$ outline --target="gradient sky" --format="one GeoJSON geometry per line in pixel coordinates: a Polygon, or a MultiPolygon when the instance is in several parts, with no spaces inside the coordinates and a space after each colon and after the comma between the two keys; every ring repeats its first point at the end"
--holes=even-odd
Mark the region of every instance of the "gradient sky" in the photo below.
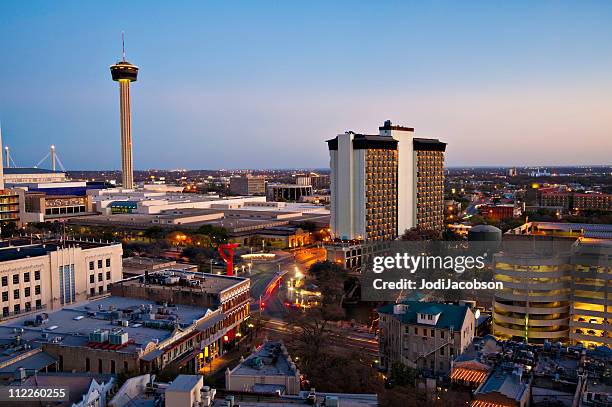
{"type": "Polygon", "coordinates": [[[501,165],[612,164],[612,1],[486,2],[469,1],[390,2],[140,1],[0,1],[0,114],[5,144],[10,146],[18,166],[31,166],[44,156],[53,142],[68,169],[120,169],[118,89],[107,68],[121,57],[121,30],[125,31],[128,60],[141,67],[138,81],[131,87],[135,168],[257,168],[328,167],[326,140],[345,130],[374,133],[385,119],[416,128],[415,135],[447,141],[447,165],[501,165]]]}

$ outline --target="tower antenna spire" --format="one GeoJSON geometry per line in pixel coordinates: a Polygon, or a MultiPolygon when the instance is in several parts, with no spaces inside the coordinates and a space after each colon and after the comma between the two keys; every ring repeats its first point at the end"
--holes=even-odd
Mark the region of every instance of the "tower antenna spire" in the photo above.
{"type": "Polygon", "coordinates": [[[126,60],[125,47],[124,34],[125,34],[123,30],[122,33],[122,54],[123,62],[127,61],[126,60]]]}

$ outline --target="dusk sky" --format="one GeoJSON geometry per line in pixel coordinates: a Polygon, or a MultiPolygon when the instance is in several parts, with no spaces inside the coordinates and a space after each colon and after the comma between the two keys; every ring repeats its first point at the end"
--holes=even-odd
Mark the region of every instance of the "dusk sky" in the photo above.
{"type": "Polygon", "coordinates": [[[0,116],[4,141],[19,166],[33,166],[54,143],[67,169],[120,169],[119,98],[117,84],[110,79],[109,66],[121,58],[121,32],[125,30],[127,59],[140,67],[139,79],[131,89],[135,168],[186,168],[190,169],[328,167],[328,151],[324,141],[346,130],[376,134],[384,119],[414,127],[416,136],[438,138],[447,142],[447,166],[612,164],[612,2],[598,1],[481,2],[469,1],[393,2],[136,1],[1,1],[0,5],[0,116]]]}

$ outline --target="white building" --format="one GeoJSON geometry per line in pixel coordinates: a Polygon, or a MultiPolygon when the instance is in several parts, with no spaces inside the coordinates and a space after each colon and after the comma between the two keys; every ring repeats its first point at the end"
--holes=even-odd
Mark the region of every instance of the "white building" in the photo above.
{"type": "Polygon", "coordinates": [[[328,141],[331,172],[331,221],[332,237],[344,240],[361,240],[366,241],[389,240],[404,233],[408,229],[415,227],[430,229],[440,229],[443,224],[443,170],[445,143],[433,139],[413,138],[414,128],[393,125],[387,120],[379,129],[379,135],[369,135],[346,132],[328,141]]]}
{"type": "Polygon", "coordinates": [[[361,249],[355,245],[364,242],[383,242],[395,239],[407,230],[415,227],[437,231],[442,231],[444,224],[444,153],[446,144],[436,139],[414,138],[414,128],[398,126],[387,121],[379,129],[379,135],[358,134],[349,131],[327,141],[330,154],[331,182],[331,234],[336,243],[328,247],[328,259],[341,263],[347,268],[360,268],[361,249]]]}

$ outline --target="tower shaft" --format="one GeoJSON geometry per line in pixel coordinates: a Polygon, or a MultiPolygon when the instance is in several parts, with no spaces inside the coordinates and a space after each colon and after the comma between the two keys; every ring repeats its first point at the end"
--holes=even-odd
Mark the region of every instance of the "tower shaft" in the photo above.
{"type": "Polygon", "coordinates": [[[130,81],[126,79],[119,80],[120,98],[120,117],[121,139],[122,167],[122,182],[123,188],[130,189],[134,189],[133,174],[132,147],[131,116],[130,85],[130,81]]]}

